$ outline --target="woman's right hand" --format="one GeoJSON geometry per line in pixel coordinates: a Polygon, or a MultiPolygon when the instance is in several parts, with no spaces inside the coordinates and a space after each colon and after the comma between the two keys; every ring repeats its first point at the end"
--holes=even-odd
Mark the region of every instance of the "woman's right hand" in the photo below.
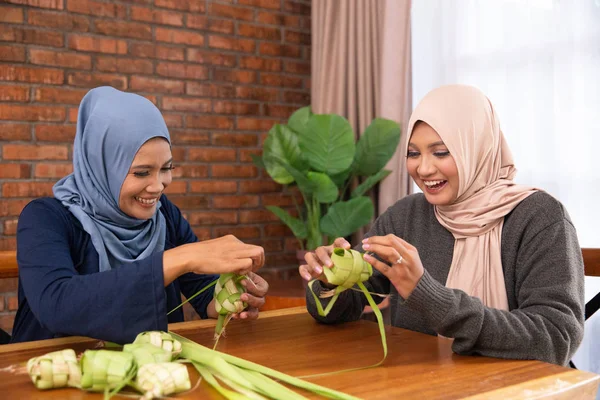
{"type": "Polygon", "coordinates": [[[264,264],[264,249],[260,246],[244,243],[231,234],[219,238],[182,245],[164,252],[163,261],[165,272],[167,269],[173,271],[178,270],[179,274],[175,273],[176,277],[188,272],[200,274],[215,274],[230,273],[245,274],[260,269],[264,264]]]}
{"type": "Polygon", "coordinates": [[[299,272],[303,279],[307,281],[314,279],[324,280],[323,268],[330,268],[334,265],[330,257],[333,252],[333,249],[339,247],[339,248],[350,249],[351,245],[343,237],[335,238],[333,245],[319,247],[313,252],[307,252],[305,256],[306,264],[300,265],[299,272]]]}

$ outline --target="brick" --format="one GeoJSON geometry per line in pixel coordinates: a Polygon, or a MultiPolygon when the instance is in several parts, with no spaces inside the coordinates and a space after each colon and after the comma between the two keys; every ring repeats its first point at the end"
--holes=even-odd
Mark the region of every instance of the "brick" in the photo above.
{"type": "Polygon", "coordinates": [[[240,56],[240,68],[256,69],[260,70],[269,71],[281,71],[282,65],[281,60],[277,59],[264,58],[253,56],[240,56]]]}
{"type": "Polygon", "coordinates": [[[204,35],[198,33],[181,30],[157,27],[155,31],[155,36],[157,41],[174,43],[179,44],[184,44],[188,46],[204,46],[204,35]]]}
{"type": "Polygon", "coordinates": [[[181,128],[183,125],[183,119],[182,115],[174,114],[167,113],[163,112],[163,117],[167,126],[169,129],[174,128],[181,128]]]}
{"type": "MultiPolygon", "coordinates": [[[[0,315],[0,329],[2,329],[8,333],[11,334],[13,325],[14,323],[15,315],[13,314],[9,314],[5,315],[0,315]]],[[[10,1],[14,1],[16,0],[12,0],[10,1]]]]}
{"type": "Polygon", "coordinates": [[[152,61],[148,60],[132,58],[121,58],[106,56],[98,56],[96,59],[96,68],[101,71],[110,72],[115,72],[129,74],[152,74],[154,69],[152,61]]]}
{"type": "Polygon", "coordinates": [[[20,182],[10,182],[2,184],[2,191],[3,197],[35,197],[52,196],[52,188],[54,184],[53,182],[26,182],[22,181],[20,182]]]}
{"type": "Polygon", "coordinates": [[[60,88],[43,87],[41,88],[36,88],[34,92],[34,100],[38,102],[46,103],[67,104],[71,104],[78,105],[83,97],[88,92],[85,90],[80,90],[60,88]]]}
{"type": "Polygon", "coordinates": [[[245,147],[256,146],[258,143],[258,138],[256,134],[240,133],[214,133],[212,136],[212,144],[219,146],[226,146],[245,147]]]}
{"type": "Polygon", "coordinates": [[[71,163],[63,163],[59,164],[55,163],[39,163],[35,165],[34,176],[37,178],[61,178],[73,172],[73,167],[71,163]]]}
{"type": "Polygon", "coordinates": [[[111,2],[104,2],[89,0],[75,0],[77,1],[70,0],[67,4],[67,10],[74,13],[88,14],[97,17],[108,17],[121,19],[125,19],[127,15],[127,11],[125,6],[119,4],[115,4],[111,2]]]}
{"type": "Polygon", "coordinates": [[[177,61],[183,61],[185,57],[184,49],[160,45],[154,43],[150,44],[142,43],[130,43],[130,54],[137,57],[146,58],[153,58],[177,61]]]}
{"type": "Polygon", "coordinates": [[[16,141],[31,140],[31,126],[27,124],[21,124],[1,123],[0,121],[0,140],[7,141],[16,141]]]}
{"type": "Polygon", "coordinates": [[[186,125],[188,128],[215,129],[232,129],[234,125],[234,120],[229,117],[219,116],[205,115],[201,116],[193,115],[186,115],[185,118],[186,125]]]}
{"type": "Polygon", "coordinates": [[[6,235],[16,235],[17,227],[18,223],[18,219],[12,219],[10,220],[5,220],[3,224],[3,234],[6,235]]]}
{"type": "Polygon", "coordinates": [[[69,48],[79,51],[94,52],[117,54],[127,54],[127,42],[119,39],[101,38],[72,34],[74,35],[69,35],[69,48]]]}
{"type": "Polygon", "coordinates": [[[247,243],[252,244],[263,247],[264,251],[268,253],[269,252],[281,252],[284,248],[284,244],[281,238],[275,239],[260,239],[248,240],[247,243]]]}
{"type": "MultiPolygon", "coordinates": [[[[11,199],[3,199],[0,203],[0,217],[19,216],[23,208],[28,204],[30,200],[25,199],[25,200],[21,199],[17,200],[11,199]]],[[[0,279],[0,289],[2,288],[4,279],[0,279]]]]}
{"type": "Polygon", "coordinates": [[[100,86],[111,86],[117,89],[122,90],[127,89],[127,78],[124,76],[115,74],[95,73],[79,72],[69,73],[67,81],[69,85],[92,88],[100,86]]]}
{"type": "Polygon", "coordinates": [[[240,223],[250,223],[263,222],[278,221],[278,217],[274,215],[274,214],[267,210],[244,210],[239,212],[240,223]]]}
{"type": "MultiPolygon", "coordinates": [[[[4,279],[0,279],[0,293],[17,292],[18,288],[18,278],[2,278],[4,279]]],[[[10,200],[8,201],[17,202],[22,202],[22,200],[10,200]]]]}
{"type": "Polygon", "coordinates": [[[185,160],[186,156],[186,149],[185,147],[177,146],[173,146],[171,150],[173,159],[177,161],[177,162],[185,160]]]}
{"type": "Polygon", "coordinates": [[[76,132],[76,125],[39,125],[39,124],[35,126],[35,134],[36,140],[40,141],[61,142],[73,142],[76,132]]]}
{"type": "Polygon", "coordinates": [[[152,40],[152,30],[150,25],[138,23],[122,21],[102,20],[96,20],[94,26],[97,33],[103,34],[109,36],[125,37],[129,38],[145,40],[152,40]]]}
{"type": "Polygon", "coordinates": [[[0,6],[0,23],[11,23],[20,24],[24,22],[23,8],[14,7],[0,6]]]}
{"type": "Polygon", "coordinates": [[[237,61],[235,55],[231,55],[214,52],[199,49],[189,48],[187,50],[187,60],[193,62],[205,64],[225,66],[231,67],[236,65],[237,61]]]}
{"type": "Polygon", "coordinates": [[[9,45],[0,45],[0,61],[4,61],[25,62],[25,48],[9,45]]]}
{"type": "Polygon", "coordinates": [[[285,41],[287,42],[306,45],[311,45],[311,33],[293,31],[289,30],[286,30],[285,35],[285,41]]]}
{"type": "Polygon", "coordinates": [[[260,131],[266,131],[270,130],[275,123],[279,123],[279,120],[267,119],[245,118],[240,117],[237,121],[237,127],[239,130],[260,131]]]}
{"type": "Polygon", "coordinates": [[[36,145],[14,144],[7,144],[3,146],[3,160],[67,160],[68,156],[68,150],[67,146],[57,145],[36,145]]]}
{"type": "Polygon", "coordinates": [[[285,91],[283,95],[284,101],[287,103],[292,103],[302,105],[309,105],[310,103],[310,93],[306,92],[285,91]]]}
{"type": "Polygon", "coordinates": [[[5,304],[4,299],[1,295],[0,298],[0,312],[4,312],[5,310],[5,304]]]}
{"type": "Polygon", "coordinates": [[[243,239],[258,238],[260,235],[260,229],[255,226],[245,226],[241,227],[218,227],[214,228],[215,236],[218,237],[224,236],[230,234],[234,235],[237,239],[243,239]]]}
{"type": "Polygon", "coordinates": [[[4,0],[4,2],[23,5],[28,5],[26,6],[45,8],[62,10],[64,7],[64,0],[4,0]]]}
{"type": "Polygon", "coordinates": [[[311,71],[311,66],[309,62],[286,61],[284,64],[284,71],[286,72],[305,75],[310,75],[311,71]]]}
{"type": "Polygon", "coordinates": [[[288,237],[284,239],[284,250],[287,251],[294,251],[294,252],[302,249],[301,245],[298,240],[299,239],[293,238],[288,237]]]}
{"type": "Polygon", "coordinates": [[[209,198],[206,196],[200,196],[186,195],[180,196],[176,195],[174,196],[169,196],[169,200],[173,202],[177,206],[181,209],[200,209],[205,208],[203,209],[209,208],[209,198]]]}
{"type": "Polygon", "coordinates": [[[0,85],[0,101],[29,102],[29,88],[27,87],[18,86],[0,85]]]}
{"type": "Polygon", "coordinates": [[[188,221],[189,221],[191,225],[212,225],[233,224],[237,223],[238,219],[237,217],[237,213],[233,211],[211,211],[209,212],[195,212],[189,213],[188,221]]]}
{"type": "Polygon", "coordinates": [[[175,80],[171,80],[147,77],[133,76],[131,79],[131,89],[135,91],[140,91],[164,93],[173,93],[171,94],[183,93],[185,87],[184,82],[175,80]]]}
{"type": "Polygon", "coordinates": [[[306,25],[303,21],[301,17],[297,16],[281,14],[282,13],[276,13],[269,11],[258,11],[255,21],[264,24],[268,24],[272,25],[283,26],[287,28],[310,28],[310,24],[306,25]]]}
{"type": "Polygon", "coordinates": [[[177,180],[179,181],[174,181],[163,191],[167,194],[182,194],[187,192],[187,182],[185,181],[181,181],[177,180]]]}
{"type": "Polygon", "coordinates": [[[295,88],[299,89],[303,87],[303,79],[299,77],[294,77],[283,75],[277,74],[273,74],[261,73],[260,82],[261,85],[281,87],[295,88]]]}
{"type": "MultiPolygon", "coordinates": [[[[279,193],[273,194],[262,194],[262,205],[267,206],[280,206],[278,207],[294,206],[294,201],[293,196],[289,194],[279,193]]],[[[297,204],[301,201],[297,200],[297,204]]]]}
{"type": "Polygon", "coordinates": [[[258,169],[254,166],[228,165],[211,165],[211,176],[218,178],[250,178],[258,176],[258,169]]]}
{"type": "Polygon", "coordinates": [[[241,99],[254,100],[265,101],[270,102],[277,101],[279,97],[279,91],[275,89],[271,89],[255,87],[241,86],[235,87],[235,97],[241,99]]]}
{"type": "Polygon", "coordinates": [[[236,70],[226,69],[220,69],[216,68],[213,72],[213,80],[217,81],[221,81],[239,83],[246,83],[244,84],[255,83],[257,80],[257,72],[253,71],[236,70]]]}
{"type": "Polygon", "coordinates": [[[210,112],[211,108],[211,101],[207,99],[203,99],[178,97],[163,97],[162,104],[162,108],[165,110],[186,111],[195,112],[201,113],[210,112]]]}
{"type": "Polygon", "coordinates": [[[190,181],[190,191],[193,193],[235,193],[237,190],[237,181],[220,181],[212,179],[210,180],[204,180],[190,181]]]}
{"type": "Polygon", "coordinates": [[[211,163],[214,162],[235,162],[237,157],[235,149],[224,148],[205,147],[207,148],[190,148],[188,152],[188,161],[207,162],[211,163]]]}
{"type": "Polygon", "coordinates": [[[228,98],[235,97],[235,87],[231,86],[227,86],[212,84],[207,84],[196,82],[186,82],[186,94],[202,97],[209,97],[228,98]]]}
{"type": "Polygon", "coordinates": [[[281,0],[238,0],[238,4],[251,6],[255,7],[272,9],[276,10],[280,10],[281,8],[281,0]]]}
{"type": "Polygon", "coordinates": [[[76,107],[72,107],[74,108],[68,108],[67,113],[67,121],[70,123],[76,123],[78,118],[78,108],[76,107]]]}
{"type": "Polygon", "coordinates": [[[213,196],[213,204],[214,208],[221,209],[256,208],[259,204],[259,197],[254,195],[242,195],[240,196],[213,196]]]}
{"type": "Polygon", "coordinates": [[[248,8],[222,4],[216,3],[210,3],[208,15],[230,18],[236,20],[244,20],[249,21],[253,19],[253,13],[248,8]]]}
{"type": "Polygon", "coordinates": [[[64,39],[62,33],[23,27],[0,24],[0,41],[6,41],[16,43],[32,44],[45,46],[60,47],[64,47],[64,39]]]}
{"type": "Polygon", "coordinates": [[[238,35],[260,39],[265,40],[280,41],[282,36],[281,33],[281,28],[268,27],[257,25],[239,22],[238,24],[237,31],[238,35]]]}
{"type": "MultiPolygon", "coordinates": [[[[209,228],[203,228],[193,227],[193,231],[200,241],[212,239],[211,229],[209,228]]],[[[199,319],[198,315],[193,309],[189,311],[194,312],[194,318],[192,319],[199,319]]],[[[186,322],[188,320],[187,316],[186,318],[186,322]]],[[[188,302],[186,305],[189,304],[188,302]]]]}
{"type": "Polygon", "coordinates": [[[260,104],[256,103],[226,101],[214,100],[213,103],[213,112],[220,114],[247,115],[258,115],[260,111],[260,104]]]}
{"type": "Polygon", "coordinates": [[[248,163],[252,163],[253,161],[251,155],[261,156],[262,154],[262,150],[258,149],[255,150],[241,149],[239,153],[239,161],[241,162],[248,163]]]}
{"type": "MultiPolygon", "coordinates": [[[[158,24],[177,26],[183,26],[183,20],[184,14],[177,12],[162,10],[153,9],[146,7],[132,6],[130,10],[132,20],[135,20],[147,22],[152,22],[158,24]]],[[[188,14],[188,19],[190,17],[188,14]]]]}
{"type": "Polygon", "coordinates": [[[187,79],[202,80],[208,79],[208,68],[203,66],[183,64],[164,62],[160,62],[157,66],[156,72],[159,75],[170,77],[187,79]]]}
{"type": "Polygon", "coordinates": [[[30,165],[26,164],[2,163],[0,163],[0,179],[16,179],[29,178],[31,174],[30,173],[31,170],[30,165]]]}
{"type": "Polygon", "coordinates": [[[255,49],[255,41],[247,39],[242,39],[235,37],[226,37],[222,36],[210,35],[208,44],[210,48],[216,49],[220,49],[233,51],[240,52],[254,53],[255,49]]]}
{"type": "Polygon", "coordinates": [[[283,237],[292,234],[291,230],[286,226],[282,224],[269,224],[264,226],[264,236],[267,237],[283,237]]]}
{"type": "Polygon", "coordinates": [[[310,15],[311,13],[311,8],[309,4],[297,2],[289,0],[286,0],[284,4],[284,11],[291,13],[306,15],[310,15]]]}
{"type": "Polygon", "coordinates": [[[64,107],[38,106],[26,105],[28,106],[12,105],[7,105],[0,108],[0,120],[40,121],[64,121],[66,114],[64,107]]]}
{"type": "MultiPolygon", "coordinates": [[[[234,22],[230,20],[216,19],[208,18],[205,29],[211,32],[221,33],[228,34],[233,34],[234,30],[234,22]]],[[[190,16],[188,16],[188,25],[190,20],[190,16]]],[[[198,26],[197,29],[203,29],[198,26]]]]}
{"type": "MultiPolygon", "coordinates": [[[[261,42],[259,48],[259,53],[265,55],[287,57],[302,58],[302,51],[301,47],[293,45],[264,42],[261,42]]],[[[309,68],[308,73],[310,73],[310,63],[309,68]]]]}
{"type": "Polygon", "coordinates": [[[278,105],[268,104],[264,104],[264,111],[265,109],[264,115],[271,117],[287,119],[299,108],[295,106],[278,105]]]}
{"type": "Polygon", "coordinates": [[[71,53],[60,51],[54,51],[30,48],[29,51],[29,58],[31,63],[34,64],[62,67],[72,69],[83,69],[87,70],[91,69],[92,62],[91,61],[91,56],[82,54],[71,53]]]}
{"type": "Polygon", "coordinates": [[[159,7],[182,10],[201,13],[205,12],[205,0],[188,0],[184,1],[178,0],[155,0],[155,6],[159,7]]]}
{"type": "Polygon", "coordinates": [[[204,165],[183,165],[179,166],[177,164],[172,176],[179,178],[204,178],[208,177],[208,166],[204,165]]]}
{"type": "Polygon", "coordinates": [[[240,181],[240,192],[245,193],[257,193],[278,192],[282,190],[282,185],[279,184],[271,180],[267,181],[255,180],[250,181],[240,181]]]}
{"type": "Polygon", "coordinates": [[[17,296],[11,296],[7,298],[7,306],[9,311],[16,311],[18,308],[18,300],[17,296]]]}
{"type": "Polygon", "coordinates": [[[90,27],[90,23],[88,18],[83,16],[63,13],[29,9],[28,12],[28,24],[33,25],[62,30],[66,32],[76,31],[83,32],[88,32],[90,27]]]}
{"type": "Polygon", "coordinates": [[[186,26],[193,29],[197,29],[204,30],[206,29],[208,24],[207,25],[208,20],[206,16],[204,15],[200,15],[188,14],[186,17],[186,26]]]}
{"type": "Polygon", "coordinates": [[[202,132],[195,130],[171,130],[171,139],[173,143],[181,144],[181,143],[204,144],[210,144],[210,138],[208,133],[202,132]]]}

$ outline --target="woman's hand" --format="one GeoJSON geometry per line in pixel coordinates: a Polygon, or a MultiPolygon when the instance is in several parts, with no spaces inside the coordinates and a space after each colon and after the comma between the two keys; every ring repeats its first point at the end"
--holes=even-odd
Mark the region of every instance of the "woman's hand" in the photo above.
{"type": "Polygon", "coordinates": [[[332,268],[333,263],[330,257],[333,252],[333,249],[339,247],[349,250],[351,246],[344,238],[340,237],[335,239],[333,245],[319,247],[313,252],[307,252],[305,256],[306,264],[299,266],[299,272],[303,279],[309,281],[313,279],[317,279],[324,280],[323,268],[332,268]]]}
{"type": "Polygon", "coordinates": [[[399,293],[404,299],[408,298],[418,283],[424,272],[423,266],[416,248],[402,239],[392,234],[384,236],[375,236],[367,238],[362,241],[364,250],[378,255],[383,262],[368,254],[364,254],[364,260],[368,262],[390,280],[399,293]]]}
{"type": "Polygon", "coordinates": [[[244,243],[231,234],[219,238],[187,244],[165,251],[163,257],[163,267],[165,278],[165,286],[184,273],[191,272],[199,274],[211,274],[234,273],[242,275],[258,270],[264,265],[264,249],[260,246],[244,243]]]}
{"type": "Polygon", "coordinates": [[[246,288],[247,292],[241,295],[241,300],[247,303],[248,307],[245,310],[238,314],[232,314],[232,319],[257,319],[259,314],[259,308],[263,306],[265,302],[265,296],[268,291],[269,287],[268,283],[260,276],[252,272],[247,274],[248,279],[241,280],[241,284],[246,288]]]}

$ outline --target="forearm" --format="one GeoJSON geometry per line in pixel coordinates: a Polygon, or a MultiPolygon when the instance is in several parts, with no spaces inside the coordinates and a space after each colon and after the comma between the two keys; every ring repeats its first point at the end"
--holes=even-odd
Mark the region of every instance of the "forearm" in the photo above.
{"type": "Polygon", "coordinates": [[[187,264],[184,259],[178,252],[177,247],[169,250],[164,251],[163,256],[163,267],[164,285],[165,287],[172,283],[176,279],[180,276],[188,272],[188,268],[187,264]]]}

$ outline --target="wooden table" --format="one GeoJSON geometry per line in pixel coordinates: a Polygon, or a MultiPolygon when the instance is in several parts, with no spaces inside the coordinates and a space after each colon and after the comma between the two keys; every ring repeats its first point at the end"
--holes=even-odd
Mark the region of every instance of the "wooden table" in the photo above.
{"type": "MultiPolygon", "coordinates": [[[[384,366],[376,368],[308,379],[316,383],[367,399],[497,399],[526,398],[593,399],[597,390],[600,376],[585,372],[534,361],[514,361],[472,356],[460,356],[452,353],[450,340],[417,333],[397,328],[387,327],[389,354],[384,366]]],[[[219,342],[219,350],[250,360],[295,376],[307,375],[373,364],[381,359],[382,353],[377,324],[364,320],[336,326],[327,326],[316,323],[302,307],[264,312],[258,321],[232,321],[228,328],[228,336],[219,342]]],[[[9,372],[8,366],[24,362],[31,357],[62,348],[73,348],[78,352],[95,346],[98,342],[89,338],[73,337],[10,345],[0,346],[0,397],[11,399],[69,399],[100,398],[100,394],[91,394],[75,389],[62,389],[41,392],[35,389],[27,376],[9,372]]],[[[170,329],[202,344],[211,346],[214,320],[185,322],[171,325],[170,329]]],[[[195,391],[174,397],[185,399],[221,398],[203,382],[195,391]]],[[[196,383],[197,376],[194,372],[191,383],[196,383]]]]}

